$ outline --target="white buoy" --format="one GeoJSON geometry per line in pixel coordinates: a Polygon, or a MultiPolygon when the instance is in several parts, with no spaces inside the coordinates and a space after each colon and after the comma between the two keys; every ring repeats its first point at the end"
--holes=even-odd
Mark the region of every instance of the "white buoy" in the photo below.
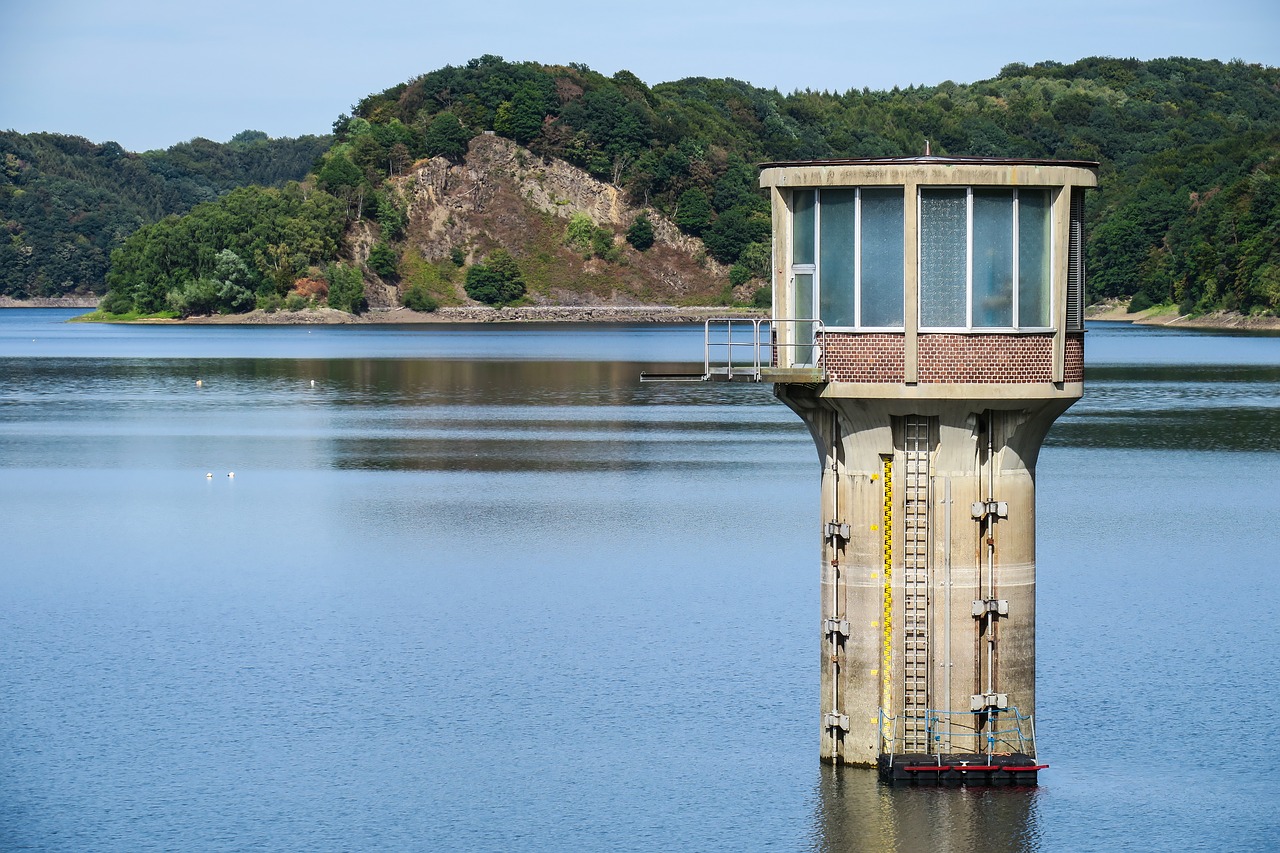
{"type": "Polygon", "coordinates": [[[202,387],[202,380],[198,379],[196,381],[196,386],[198,387],[202,387]]]}
{"type": "Polygon", "coordinates": [[[314,387],[315,385],[316,384],[314,379],[313,378],[310,382],[311,387],[314,387]]]}
{"type": "Polygon", "coordinates": [[[213,476],[212,472],[208,472],[206,475],[206,479],[211,479],[213,476]]]}
{"type": "Polygon", "coordinates": [[[230,472],[227,474],[228,478],[232,478],[236,477],[234,472],[230,472]]]}

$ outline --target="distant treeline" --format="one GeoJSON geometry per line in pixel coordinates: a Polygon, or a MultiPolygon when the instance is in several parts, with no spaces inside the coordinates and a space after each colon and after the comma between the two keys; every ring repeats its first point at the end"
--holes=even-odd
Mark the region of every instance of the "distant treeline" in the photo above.
{"type": "MultiPolygon", "coordinates": [[[[708,254],[733,267],[739,278],[767,274],[769,221],[766,197],[756,188],[756,163],[775,160],[921,155],[928,141],[934,154],[1099,160],[1102,165],[1102,189],[1090,194],[1088,260],[1092,296],[1134,297],[1199,310],[1279,311],[1280,301],[1280,70],[1238,62],[1088,58],[1075,63],[1011,64],[989,81],[876,91],[779,93],[730,79],[695,78],[649,86],[626,70],[607,77],[581,65],[549,66],[484,56],[459,67],[447,66],[362,100],[334,123],[332,144],[317,163],[312,185],[338,203],[320,205],[345,223],[364,216],[378,222],[382,262],[402,248],[403,212],[384,183],[424,156],[463,157],[470,138],[487,130],[512,139],[540,155],[561,158],[625,189],[635,202],[653,207],[705,242],[708,254]]],[[[181,173],[217,195],[236,174],[267,184],[271,179],[228,168],[199,169],[202,152],[177,148],[135,157],[107,146],[73,145],[60,136],[5,137],[6,169],[0,180],[0,210],[10,234],[0,274],[17,259],[29,264],[21,288],[50,292],[91,281],[81,272],[32,275],[32,232],[66,235],[52,250],[101,256],[139,224],[165,212],[150,192],[93,176],[126,174],[176,188],[181,173]],[[14,215],[26,168],[50,149],[66,150],[57,177],[83,194],[81,204],[29,203],[14,215]],[[109,197],[138,198],[128,209],[134,218],[104,215],[109,197]],[[74,160],[100,164],[72,180],[63,176],[74,160]],[[38,143],[41,150],[24,159],[9,149],[38,143]],[[128,173],[114,163],[141,159],[128,173]],[[157,160],[176,170],[168,177],[157,160]]],[[[212,272],[218,251],[245,244],[210,233],[201,268],[167,267],[172,288],[212,272]]],[[[128,255],[149,250],[140,238],[118,260],[112,287],[125,297],[144,283],[129,279],[128,269],[144,269],[128,255]]],[[[279,290],[287,274],[264,259],[244,258],[261,291],[279,290]]],[[[300,248],[277,242],[274,253],[296,259],[295,275],[318,275],[318,262],[300,248]]],[[[319,150],[304,156],[298,139],[297,160],[303,172],[319,150]]],[[[223,147],[276,144],[256,137],[223,147]]]]}
{"type": "Polygon", "coordinates": [[[0,131],[0,284],[0,294],[17,297],[52,296],[104,291],[111,252],[142,225],[188,211],[199,203],[216,200],[234,188],[254,184],[277,186],[304,178],[333,140],[326,136],[308,136],[295,139],[271,139],[259,131],[243,131],[226,144],[197,139],[165,149],[134,155],[112,142],[96,144],[82,138],[49,133],[22,134],[0,131]]]}

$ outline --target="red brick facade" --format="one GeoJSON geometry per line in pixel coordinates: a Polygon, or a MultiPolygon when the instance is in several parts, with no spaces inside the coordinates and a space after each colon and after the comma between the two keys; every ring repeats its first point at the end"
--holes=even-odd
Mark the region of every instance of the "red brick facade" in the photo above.
{"type": "Polygon", "coordinates": [[[1084,332],[1075,332],[1066,334],[1065,349],[1064,378],[1065,383],[1078,383],[1083,382],[1084,374],[1084,332]]]}
{"type": "Polygon", "coordinates": [[[821,339],[824,365],[831,380],[841,382],[880,383],[902,383],[905,379],[904,354],[904,335],[900,333],[871,333],[859,334],[825,333],[821,339]]]}
{"type": "MultiPolygon", "coordinates": [[[[1052,382],[1053,334],[984,334],[921,333],[918,338],[918,383],[992,383],[1025,384],[1052,382]]],[[[829,332],[822,336],[823,361],[831,381],[867,383],[901,383],[905,381],[904,354],[904,336],[899,333],[870,333],[860,334],[829,332]]],[[[1065,382],[1080,382],[1083,378],[1083,335],[1073,332],[1066,339],[1065,382]]]]}
{"type": "Polygon", "coordinates": [[[992,334],[965,335],[961,334],[920,334],[919,339],[919,383],[1052,383],[1053,339],[1052,334],[1011,336],[992,334]]]}

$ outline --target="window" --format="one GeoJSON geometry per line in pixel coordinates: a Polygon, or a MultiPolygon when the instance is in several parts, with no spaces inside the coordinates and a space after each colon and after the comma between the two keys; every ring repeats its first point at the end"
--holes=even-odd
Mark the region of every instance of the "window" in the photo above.
{"type": "Polygon", "coordinates": [[[1050,191],[1042,189],[940,188],[920,190],[920,324],[922,328],[962,329],[977,328],[1050,328],[1051,282],[1050,191]]]}
{"type": "Polygon", "coordinates": [[[792,199],[792,273],[796,297],[796,312],[799,317],[817,317],[827,328],[904,328],[904,204],[902,187],[865,187],[794,191],[792,199]]]}

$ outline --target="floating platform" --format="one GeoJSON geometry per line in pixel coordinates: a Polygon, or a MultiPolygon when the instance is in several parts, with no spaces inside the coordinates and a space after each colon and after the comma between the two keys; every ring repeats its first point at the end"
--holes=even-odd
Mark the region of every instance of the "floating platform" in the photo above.
{"type": "Polygon", "coordinates": [[[1034,786],[1038,784],[1038,772],[1048,767],[1026,754],[1013,753],[999,755],[963,754],[941,755],[911,754],[880,755],[878,761],[879,778],[883,783],[893,786],[987,786],[991,787],[1034,786]]]}

